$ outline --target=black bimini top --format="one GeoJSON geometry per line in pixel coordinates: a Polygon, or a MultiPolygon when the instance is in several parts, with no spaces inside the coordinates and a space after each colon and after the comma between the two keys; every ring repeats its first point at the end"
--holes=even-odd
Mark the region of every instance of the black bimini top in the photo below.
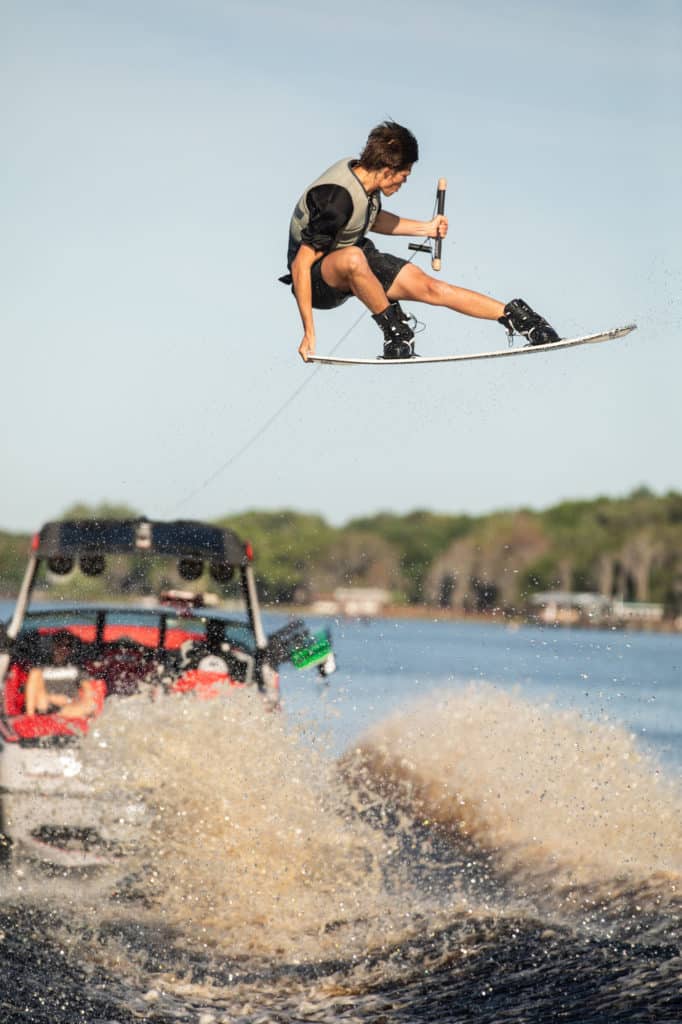
{"type": "Polygon", "coordinates": [[[77,520],[50,522],[44,525],[34,540],[34,553],[40,558],[74,557],[79,555],[136,553],[169,556],[187,556],[207,559],[236,566],[244,565],[250,561],[250,548],[231,530],[192,521],[156,522],[145,519],[129,520],[77,520]]]}

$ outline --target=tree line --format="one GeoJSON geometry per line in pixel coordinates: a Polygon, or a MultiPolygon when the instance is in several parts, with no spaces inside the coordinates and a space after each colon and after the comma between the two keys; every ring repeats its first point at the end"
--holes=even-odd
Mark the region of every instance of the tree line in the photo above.
{"type": "MultiPolygon", "coordinates": [[[[435,606],[463,611],[522,611],[533,594],[551,590],[588,591],[623,600],[660,602],[671,617],[682,613],[682,494],[674,491],[661,496],[641,487],[625,497],[564,501],[542,511],[523,508],[476,516],[417,510],[403,515],[385,512],[353,519],[342,526],[332,526],[322,516],[291,510],[253,510],[213,520],[252,542],[262,599],[271,603],[305,603],[340,586],[379,587],[389,592],[394,603],[435,606]]],[[[26,561],[30,536],[0,531],[0,592],[9,597],[17,591],[26,561]]],[[[96,506],[77,504],[66,510],[62,518],[135,517],[141,513],[129,507],[104,503],[96,506]]],[[[115,589],[131,593],[176,580],[150,580],[141,572],[112,581],[115,589]]],[[[81,580],[82,596],[96,596],[102,582],[81,580]]],[[[218,589],[207,577],[206,586],[218,589]]]]}

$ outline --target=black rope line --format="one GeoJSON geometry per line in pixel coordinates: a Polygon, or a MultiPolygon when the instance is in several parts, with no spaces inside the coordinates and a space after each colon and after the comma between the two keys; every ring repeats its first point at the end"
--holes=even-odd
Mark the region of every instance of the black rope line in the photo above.
{"type": "MultiPolygon", "coordinates": [[[[187,494],[173,507],[178,508],[185,504],[208,486],[240,458],[261,438],[278,418],[311,382],[323,367],[319,365],[314,368],[312,372],[284,401],[267,419],[245,443],[200,484],[193,490],[187,494]]],[[[331,355],[335,352],[365,316],[367,310],[363,310],[361,314],[342,336],[331,350],[331,355]]]]}

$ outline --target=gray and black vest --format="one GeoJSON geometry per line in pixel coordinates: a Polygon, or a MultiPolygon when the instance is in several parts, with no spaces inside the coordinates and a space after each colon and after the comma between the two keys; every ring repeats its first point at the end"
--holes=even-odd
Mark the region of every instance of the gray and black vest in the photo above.
{"type": "Polygon", "coordinates": [[[62,695],[71,700],[75,699],[79,694],[81,679],[81,671],[75,666],[69,665],[61,666],[45,666],[42,671],[45,687],[48,692],[62,695]]]}
{"type": "Polygon", "coordinates": [[[356,244],[371,229],[381,208],[380,195],[378,191],[368,194],[351,168],[358,161],[349,157],[336,162],[307,187],[295,207],[290,224],[287,262],[290,267],[302,242],[302,234],[308,225],[310,216],[307,204],[307,195],[312,189],[322,185],[338,185],[346,189],[352,200],[352,213],[348,223],[338,232],[332,249],[342,248],[356,244]]]}

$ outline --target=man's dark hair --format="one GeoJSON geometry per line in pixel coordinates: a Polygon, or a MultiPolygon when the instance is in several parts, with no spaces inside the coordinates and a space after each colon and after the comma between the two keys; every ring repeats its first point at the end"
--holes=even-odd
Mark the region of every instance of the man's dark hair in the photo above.
{"type": "Polygon", "coordinates": [[[396,171],[405,170],[418,160],[418,143],[413,134],[406,128],[394,122],[385,121],[375,127],[370,133],[364,148],[359,158],[360,165],[366,170],[375,171],[388,167],[396,171]]]}

